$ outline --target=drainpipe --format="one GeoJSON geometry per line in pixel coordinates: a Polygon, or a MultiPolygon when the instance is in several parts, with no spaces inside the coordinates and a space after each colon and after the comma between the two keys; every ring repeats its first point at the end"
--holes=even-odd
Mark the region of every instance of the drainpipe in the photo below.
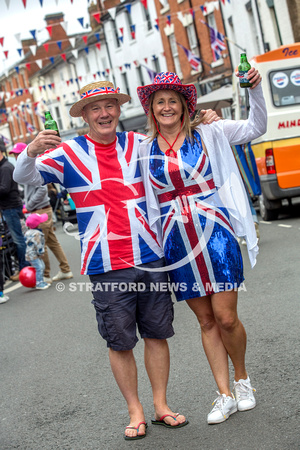
{"type": "Polygon", "coordinates": [[[255,4],[256,11],[258,19],[259,25],[261,36],[263,47],[263,51],[266,52],[267,50],[267,48],[266,43],[264,39],[264,35],[261,20],[259,10],[257,2],[257,0],[254,0],[255,4]]]}

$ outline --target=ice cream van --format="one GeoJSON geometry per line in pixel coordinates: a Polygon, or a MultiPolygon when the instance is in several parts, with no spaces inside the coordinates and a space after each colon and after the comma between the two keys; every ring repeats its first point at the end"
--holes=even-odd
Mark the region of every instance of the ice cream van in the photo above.
{"type": "MultiPolygon", "coordinates": [[[[258,69],[262,77],[262,84],[268,112],[268,121],[267,132],[262,136],[251,143],[255,156],[261,184],[262,193],[259,199],[260,214],[264,220],[272,220],[277,218],[283,199],[287,199],[291,204],[296,197],[300,197],[300,43],[282,46],[277,49],[255,57],[250,60],[250,64],[258,69]]],[[[241,100],[239,107],[243,107],[241,100]]]]}

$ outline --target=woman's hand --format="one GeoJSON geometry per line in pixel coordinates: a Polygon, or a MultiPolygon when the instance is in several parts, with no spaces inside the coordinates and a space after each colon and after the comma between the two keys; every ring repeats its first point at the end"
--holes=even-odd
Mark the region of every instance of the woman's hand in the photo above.
{"type": "Polygon", "coordinates": [[[201,117],[202,115],[202,122],[200,123],[207,124],[211,124],[212,122],[220,120],[220,118],[216,113],[214,110],[209,109],[207,110],[201,110],[199,116],[201,117]]]}
{"type": "Polygon", "coordinates": [[[249,89],[253,89],[261,82],[262,78],[258,70],[253,67],[251,67],[251,68],[248,72],[248,77],[247,75],[248,80],[252,83],[252,87],[249,89]]]}
{"type": "Polygon", "coordinates": [[[58,136],[56,131],[54,130],[44,130],[39,133],[38,134],[32,142],[28,145],[27,149],[27,153],[29,157],[33,157],[33,158],[40,154],[44,153],[45,150],[57,147],[61,142],[61,138],[58,136]]]}
{"type": "MultiPolygon", "coordinates": [[[[258,70],[253,67],[251,67],[251,68],[248,72],[247,76],[248,80],[252,83],[252,87],[249,89],[253,89],[261,82],[262,78],[258,70]]],[[[237,66],[235,70],[235,74],[238,78],[239,77],[239,73],[238,68],[237,66]]]]}

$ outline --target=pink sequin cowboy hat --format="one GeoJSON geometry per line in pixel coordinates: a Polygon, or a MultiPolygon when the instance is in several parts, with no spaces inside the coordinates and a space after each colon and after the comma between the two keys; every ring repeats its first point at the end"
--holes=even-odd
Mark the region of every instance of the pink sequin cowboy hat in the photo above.
{"type": "Polygon", "coordinates": [[[73,117],[81,117],[84,106],[90,103],[100,100],[106,99],[113,98],[117,99],[118,103],[121,105],[129,101],[131,98],[129,95],[120,93],[120,89],[118,88],[115,89],[112,83],[107,81],[98,81],[87,85],[80,89],[80,100],[75,103],[70,109],[69,114],[73,117]]]}
{"type": "Polygon", "coordinates": [[[177,74],[170,72],[161,72],[155,76],[153,84],[138,87],[137,92],[138,96],[147,116],[149,112],[150,100],[151,94],[159,90],[169,89],[174,90],[182,94],[186,100],[190,117],[194,112],[196,107],[197,101],[197,92],[196,87],[192,84],[183,85],[177,74]]]}

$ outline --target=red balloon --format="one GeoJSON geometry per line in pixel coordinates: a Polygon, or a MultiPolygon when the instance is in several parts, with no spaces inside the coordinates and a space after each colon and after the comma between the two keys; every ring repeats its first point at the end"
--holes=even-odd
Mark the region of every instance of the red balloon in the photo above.
{"type": "Polygon", "coordinates": [[[19,280],[23,286],[30,288],[34,288],[36,285],[36,270],[34,267],[28,266],[22,269],[19,274],[19,280]]]}

